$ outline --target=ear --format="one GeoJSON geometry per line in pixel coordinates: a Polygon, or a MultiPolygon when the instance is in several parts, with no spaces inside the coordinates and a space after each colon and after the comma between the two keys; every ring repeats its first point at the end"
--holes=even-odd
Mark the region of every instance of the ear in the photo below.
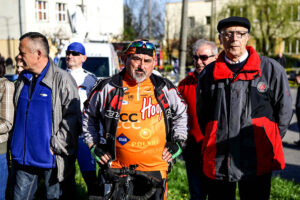
{"type": "Polygon", "coordinates": [[[246,45],[251,37],[249,33],[247,35],[247,42],[246,45]]]}
{"type": "Polygon", "coordinates": [[[41,50],[37,49],[36,51],[38,56],[38,59],[41,58],[42,54],[41,50]]]}
{"type": "Polygon", "coordinates": [[[157,57],[155,56],[154,60],[153,64],[154,62],[153,66],[154,65],[153,67],[154,69],[157,64],[157,57]]]}
{"type": "Polygon", "coordinates": [[[220,33],[218,36],[221,46],[222,44],[223,46],[223,43],[222,38],[220,33]]]}
{"type": "Polygon", "coordinates": [[[216,54],[214,57],[216,61],[217,59],[219,55],[220,54],[216,54]]]}
{"type": "Polygon", "coordinates": [[[82,55],[82,60],[81,58],[82,62],[82,63],[86,61],[87,57],[86,55],[82,55]]]}

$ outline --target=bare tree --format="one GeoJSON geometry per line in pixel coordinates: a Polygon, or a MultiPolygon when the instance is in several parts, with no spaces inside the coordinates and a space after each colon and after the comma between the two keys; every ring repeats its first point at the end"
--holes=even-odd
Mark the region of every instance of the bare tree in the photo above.
{"type": "Polygon", "coordinates": [[[129,25],[130,24],[135,33],[135,37],[138,38],[144,38],[160,40],[163,38],[164,32],[164,26],[163,11],[161,7],[162,2],[158,0],[152,0],[151,3],[151,19],[152,20],[148,21],[148,5],[147,0],[141,0],[143,1],[135,0],[126,0],[125,5],[125,7],[129,10],[124,10],[125,16],[125,22],[131,22],[127,24],[129,25]],[[150,38],[149,34],[149,30],[148,27],[150,23],[151,27],[152,38],[150,38]],[[131,15],[127,15],[127,13],[131,13],[131,15]],[[133,17],[129,20],[128,19],[129,17],[133,17]]]}

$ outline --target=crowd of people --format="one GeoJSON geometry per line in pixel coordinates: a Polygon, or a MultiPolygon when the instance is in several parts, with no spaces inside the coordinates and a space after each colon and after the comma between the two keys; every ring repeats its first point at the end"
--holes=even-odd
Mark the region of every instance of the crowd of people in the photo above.
{"type": "Polygon", "coordinates": [[[4,59],[0,60],[0,199],[5,199],[6,189],[13,200],[33,199],[42,179],[45,190],[44,199],[76,199],[75,166],[76,159],[88,190],[89,199],[136,199],[167,200],[168,176],[177,157],[182,154],[186,167],[191,200],[235,200],[237,186],[241,200],[268,200],[270,196],[272,170],[285,169],[282,141],[292,117],[293,111],[289,85],[284,68],[275,60],[258,54],[253,47],[246,45],[250,37],[251,25],[247,18],[239,17],[229,17],[219,21],[217,27],[220,43],[224,49],[220,52],[214,42],[200,39],[195,42],[193,49],[194,70],[176,86],[169,80],[153,72],[157,62],[155,45],[147,40],[135,40],[123,51],[122,60],[125,65],[124,69],[113,76],[97,80],[93,74],[83,69],[83,64],[87,58],[84,46],[78,42],[70,43],[66,52],[67,70],[59,69],[49,55],[49,46],[47,38],[39,32],[28,32],[20,37],[19,52],[15,59],[18,70],[18,77],[14,84],[4,78],[6,67],[4,59]],[[100,165],[100,172],[96,174],[96,164],[100,165]],[[11,166],[6,162],[11,159],[11,166]],[[9,175],[11,180],[7,182],[9,175]]]}

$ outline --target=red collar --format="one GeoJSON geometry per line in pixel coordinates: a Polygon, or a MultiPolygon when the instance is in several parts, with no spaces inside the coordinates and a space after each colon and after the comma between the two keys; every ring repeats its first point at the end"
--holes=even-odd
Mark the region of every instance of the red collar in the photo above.
{"type": "MultiPolygon", "coordinates": [[[[237,80],[252,80],[259,76],[260,78],[261,74],[260,63],[260,58],[258,54],[254,49],[253,47],[249,46],[245,47],[249,53],[249,55],[248,59],[246,63],[234,81],[237,80]]],[[[232,79],[233,77],[234,72],[231,71],[226,64],[224,56],[225,56],[225,53],[226,52],[222,51],[215,63],[215,65],[213,73],[214,80],[227,79],[232,79]]]]}

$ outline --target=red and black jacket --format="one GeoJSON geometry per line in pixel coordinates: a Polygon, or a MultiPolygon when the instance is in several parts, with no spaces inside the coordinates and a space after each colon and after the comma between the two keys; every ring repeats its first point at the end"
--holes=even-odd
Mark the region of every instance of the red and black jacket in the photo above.
{"type": "Polygon", "coordinates": [[[256,51],[251,47],[247,47],[249,54],[248,60],[237,75],[228,68],[224,60],[224,52],[221,53],[217,61],[206,67],[200,75],[197,90],[197,116],[199,125],[204,136],[203,147],[202,145],[203,167],[205,175],[213,179],[232,181],[238,181],[246,177],[258,175],[285,168],[285,164],[281,138],[285,135],[292,116],[292,101],[288,82],[285,71],[275,60],[258,55],[256,51]]]}

